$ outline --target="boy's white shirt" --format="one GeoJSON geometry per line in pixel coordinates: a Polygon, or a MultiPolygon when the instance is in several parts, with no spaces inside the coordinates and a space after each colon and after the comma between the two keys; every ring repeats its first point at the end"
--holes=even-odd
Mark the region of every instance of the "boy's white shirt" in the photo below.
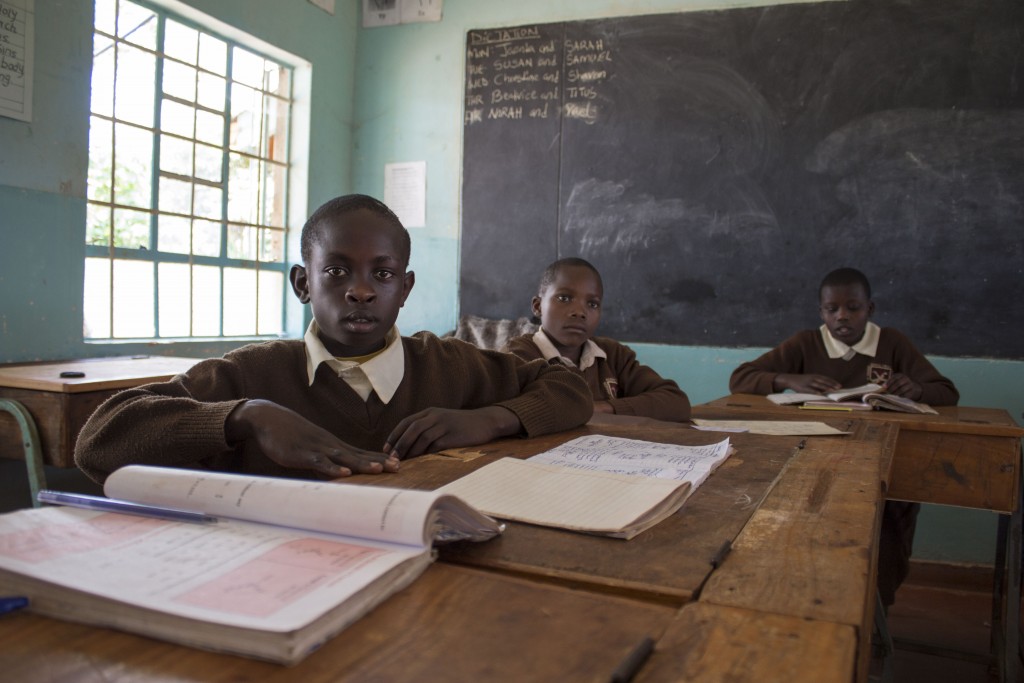
{"type": "Polygon", "coordinates": [[[309,386],[313,384],[316,370],[321,363],[325,363],[365,401],[375,390],[382,403],[387,404],[395,394],[404,376],[404,354],[402,340],[397,326],[393,326],[386,336],[386,345],[382,352],[363,363],[341,360],[333,356],[318,337],[319,327],[313,319],[304,335],[309,386]]]}
{"type": "Polygon", "coordinates": [[[880,336],[880,326],[870,321],[866,324],[864,336],[852,347],[832,337],[826,325],[822,324],[819,328],[827,354],[832,359],[840,358],[849,361],[858,353],[874,358],[876,354],[880,336]]]}
{"type": "MultiPolygon", "coordinates": [[[[561,355],[542,328],[533,335],[533,340],[546,360],[558,359],[562,362],[572,367],[577,367],[571,359],[561,355]]],[[[598,358],[607,358],[607,354],[592,340],[588,339],[583,347],[579,367],[580,371],[585,370],[594,364],[598,358]]]]}

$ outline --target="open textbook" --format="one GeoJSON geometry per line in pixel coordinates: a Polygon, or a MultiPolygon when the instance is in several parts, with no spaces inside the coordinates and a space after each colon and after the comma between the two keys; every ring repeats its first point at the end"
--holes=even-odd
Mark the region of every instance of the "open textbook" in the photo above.
{"type": "Polygon", "coordinates": [[[418,577],[433,560],[432,540],[486,540],[501,532],[499,524],[452,496],[433,492],[131,465],[113,472],[103,489],[110,498],[204,513],[218,518],[214,523],[194,523],[64,507],[44,507],[0,515],[0,594],[28,596],[31,610],[52,617],[116,628],[192,646],[292,664],[418,577]]]}
{"type": "Polygon", "coordinates": [[[925,404],[916,402],[906,398],[886,393],[881,385],[869,383],[858,387],[845,389],[822,395],[816,394],[788,392],[770,394],[766,397],[774,403],[780,405],[800,404],[802,408],[815,409],[832,409],[863,410],[882,409],[909,413],[938,414],[933,408],[925,404]]]}
{"type": "Polygon", "coordinates": [[[502,458],[439,489],[456,495],[479,509],[500,518],[626,539],[630,539],[676,512],[688,497],[731,452],[729,440],[705,446],[684,446],[589,434],[525,460],[502,458]]]}

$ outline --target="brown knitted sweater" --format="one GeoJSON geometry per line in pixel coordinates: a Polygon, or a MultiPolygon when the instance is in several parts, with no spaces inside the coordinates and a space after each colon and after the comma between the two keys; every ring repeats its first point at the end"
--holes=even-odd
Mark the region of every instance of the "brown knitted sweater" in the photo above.
{"type": "Polygon", "coordinates": [[[481,350],[468,343],[423,332],[404,338],[405,376],[391,401],[385,406],[374,392],[365,402],[324,363],[318,367],[313,385],[308,385],[304,342],[295,340],[249,344],[218,359],[207,360],[167,382],[125,390],[111,397],[93,413],[79,436],[75,451],[76,464],[94,480],[103,481],[110,472],[129,463],[209,469],[276,476],[314,476],[309,472],[287,469],[242,445],[229,445],[224,438],[225,419],[240,401],[263,398],[289,408],[353,446],[379,452],[393,428],[404,417],[430,407],[470,409],[499,404],[518,415],[526,435],[534,436],[577,427],[591,418],[592,406],[587,386],[571,372],[542,363],[525,363],[510,354],[481,350]]]}
{"type": "MultiPolygon", "coordinates": [[[[597,358],[595,363],[583,371],[573,368],[569,369],[585,378],[594,400],[608,400],[616,414],[643,416],[666,421],[687,421],[690,417],[690,404],[687,396],[674,381],[663,378],[653,369],[638,362],[634,351],[627,346],[607,337],[593,337],[593,341],[608,355],[606,359],[597,358]]],[[[534,341],[532,333],[512,339],[506,349],[526,361],[543,358],[543,354],[534,341]]]]}
{"type": "Polygon", "coordinates": [[[906,336],[893,328],[881,328],[878,346],[874,358],[859,353],[849,361],[829,358],[818,329],[801,331],[756,359],[742,364],[732,373],[729,384],[730,393],[773,394],[773,382],[776,374],[818,374],[829,377],[841,383],[843,387],[857,387],[872,380],[869,370],[871,365],[887,366],[892,372],[904,374],[922,385],[923,391],[920,401],[930,405],[957,405],[959,394],[952,381],[943,376],[914,346],[906,336]]]}

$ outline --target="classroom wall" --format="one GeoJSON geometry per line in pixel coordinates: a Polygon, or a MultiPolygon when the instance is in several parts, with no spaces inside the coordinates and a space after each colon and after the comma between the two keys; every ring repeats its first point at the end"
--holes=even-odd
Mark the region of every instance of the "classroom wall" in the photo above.
{"type": "MultiPolygon", "coordinates": [[[[429,329],[440,333],[454,328],[457,318],[461,174],[462,106],[465,36],[469,29],[586,19],[782,3],[676,0],[563,0],[554,3],[549,0],[445,0],[442,22],[361,29],[357,48],[353,183],[354,190],[382,196],[385,163],[426,160],[427,164],[427,227],[414,229],[412,267],[417,271],[417,285],[398,321],[403,330],[429,329]]],[[[995,519],[994,514],[926,505],[920,519],[914,556],[930,560],[981,563],[993,562],[995,519]]],[[[636,344],[640,358],[679,383],[696,404],[727,394],[728,376],[738,363],[763,353],[763,348],[735,349],[636,344]]],[[[936,365],[959,385],[963,404],[1006,408],[1019,421],[1024,410],[1024,395],[1018,390],[1024,380],[1024,363],[960,358],[933,358],[936,365]]],[[[817,326],[811,303],[807,326],[817,326]]],[[[886,322],[881,301],[878,321],[886,322]]],[[[607,293],[612,306],[615,294],[607,293]]]]}

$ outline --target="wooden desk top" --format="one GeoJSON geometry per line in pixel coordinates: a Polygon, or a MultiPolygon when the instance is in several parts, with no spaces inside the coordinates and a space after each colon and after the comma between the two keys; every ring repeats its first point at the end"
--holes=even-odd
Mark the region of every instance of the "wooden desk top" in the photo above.
{"type": "Polygon", "coordinates": [[[955,406],[937,406],[938,415],[913,414],[882,410],[838,412],[823,410],[806,410],[793,406],[779,406],[760,395],[744,394],[733,394],[693,407],[694,417],[711,419],[715,417],[735,416],[738,412],[750,419],[773,419],[816,420],[833,417],[837,414],[852,419],[882,420],[899,423],[901,429],[919,431],[1013,437],[1020,438],[1024,435],[1024,429],[1016,423],[1006,410],[1002,409],[955,406]]]}
{"type": "Polygon", "coordinates": [[[577,591],[451,565],[436,564],[408,588],[396,594],[293,668],[228,655],[212,653],[106,629],[54,620],[25,613],[0,617],[0,670],[6,680],[40,683],[144,683],[321,683],[382,681],[448,682],[453,681],[605,681],[644,636],[659,637],[675,614],[670,608],[612,596],[577,591]]]}
{"type": "Polygon", "coordinates": [[[0,365],[0,387],[36,390],[63,393],[75,393],[132,387],[153,382],[164,381],[190,368],[202,359],[158,356],[140,356],[75,360],[51,363],[0,365]],[[84,377],[63,378],[59,376],[63,372],[84,372],[84,377]]]}

